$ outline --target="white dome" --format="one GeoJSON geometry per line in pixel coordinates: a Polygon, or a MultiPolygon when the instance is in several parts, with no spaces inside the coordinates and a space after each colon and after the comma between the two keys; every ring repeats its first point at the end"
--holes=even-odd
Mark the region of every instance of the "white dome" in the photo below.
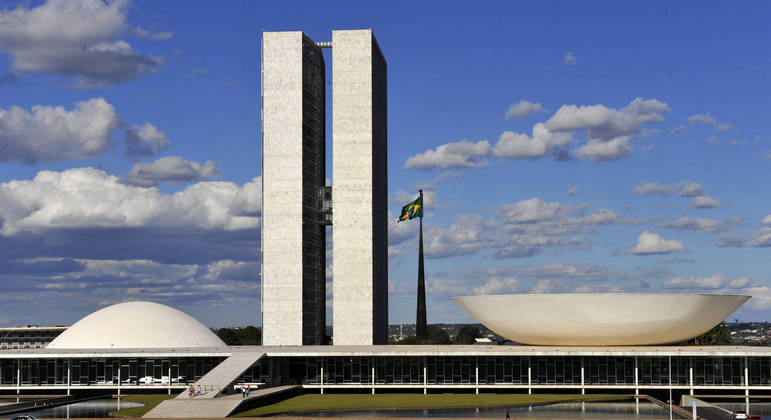
{"type": "Polygon", "coordinates": [[[177,348],[226,346],[224,342],[209,329],[191,316],[169,306],[150,302],[125,302],[101,309],[81,319],[66,330],[50,343],[46,348],[53,349],[95,349],[118,348],[177,348]]]}

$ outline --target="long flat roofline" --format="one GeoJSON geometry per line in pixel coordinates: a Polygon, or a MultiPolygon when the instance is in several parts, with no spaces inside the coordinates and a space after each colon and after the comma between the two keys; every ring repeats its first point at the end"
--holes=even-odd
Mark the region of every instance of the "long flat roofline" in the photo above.
{"type": "Polygon", "coordinates": [[[566,346],[468,345],[375,345],[373,346],[233,346],[198,348],[77,349],[44,349],[0,350],[0,358],[16,358],[107,357],[226,357],[236,353],[265,353],[267,357],[398,357],[423,356],[435,357],[450,356],[458,357],[493,356],[694,356],[771,356],[771,347],[753,346],[605,346],[576,347],[566,346]]]}

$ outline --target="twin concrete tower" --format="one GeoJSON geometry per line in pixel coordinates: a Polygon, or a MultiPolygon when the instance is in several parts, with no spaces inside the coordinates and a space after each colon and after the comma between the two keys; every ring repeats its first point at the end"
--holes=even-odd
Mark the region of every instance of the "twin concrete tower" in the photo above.
{"type": "Polygon", "coordinates": [[[317,43],[301,32],[264,32],[262,42],[262,171],[263,176],[262,263],[262,307],[263,345],[324,345],[326,320],[326,232],[334,209],[333,242],[333,332],[335,345],[386,344],[388,321],[387,191],[387,65],[371,30],[332,30],[332,42],[317,43]],[[321,48],[332,48],[333,187],[326,187],[326,97],[325,64],[321,48]]]}

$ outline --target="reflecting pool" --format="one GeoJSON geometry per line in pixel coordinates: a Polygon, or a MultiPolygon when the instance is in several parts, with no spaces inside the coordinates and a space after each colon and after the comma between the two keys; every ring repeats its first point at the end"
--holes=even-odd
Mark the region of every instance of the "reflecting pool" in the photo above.
{"type": "Polygon", "coordinates": [[[67,405],[40,410],[14,414],[13,417],[24,414],[28,414],[41,418],[81,418],[110,417],[110,412],[122,409],[138,407],[144,404],[131,401],[112,399],[96,399],[93,400],[75,403],[67,405]]]}
{"type": "MultiPolygon", "coordinates": [[[[598,402],[584,403],[562,403],[534,406],[521,406],[508,408],[510,416],[514,418],[567,418],[588,419],[621,418],[635,419],[668,418],[669,412],[655,404],[647,402],[640,402],[639,406],[632,402],[614,402],[602,403],[598,402]]],[[[320,417],[415,417],[430,418],[434,417],[457,418],[506,418],[507,407],[481,407],[479,408],[454,408],[367,410],[330,410],[298,412],[276,415],[274,417],[288,417],[297,416],[320,417]]]]}

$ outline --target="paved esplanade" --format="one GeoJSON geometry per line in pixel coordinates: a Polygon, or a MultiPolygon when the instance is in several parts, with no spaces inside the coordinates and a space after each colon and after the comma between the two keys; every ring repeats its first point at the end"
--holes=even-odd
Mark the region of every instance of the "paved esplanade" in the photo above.
{"type": "Polygon", "coordinates": [[[185,392],[185,398],[178,398],[164,401],[142,417],[145,418],[224,418],[237,411],[241,405],[250,401],[293,390],[300,387],[299,385],[286,385],[254,390],[250,392],[250,397],[244,398],[240,393],[233,395],[223,396],[216,398],[209,399],[187,398],[185,392]]]}

